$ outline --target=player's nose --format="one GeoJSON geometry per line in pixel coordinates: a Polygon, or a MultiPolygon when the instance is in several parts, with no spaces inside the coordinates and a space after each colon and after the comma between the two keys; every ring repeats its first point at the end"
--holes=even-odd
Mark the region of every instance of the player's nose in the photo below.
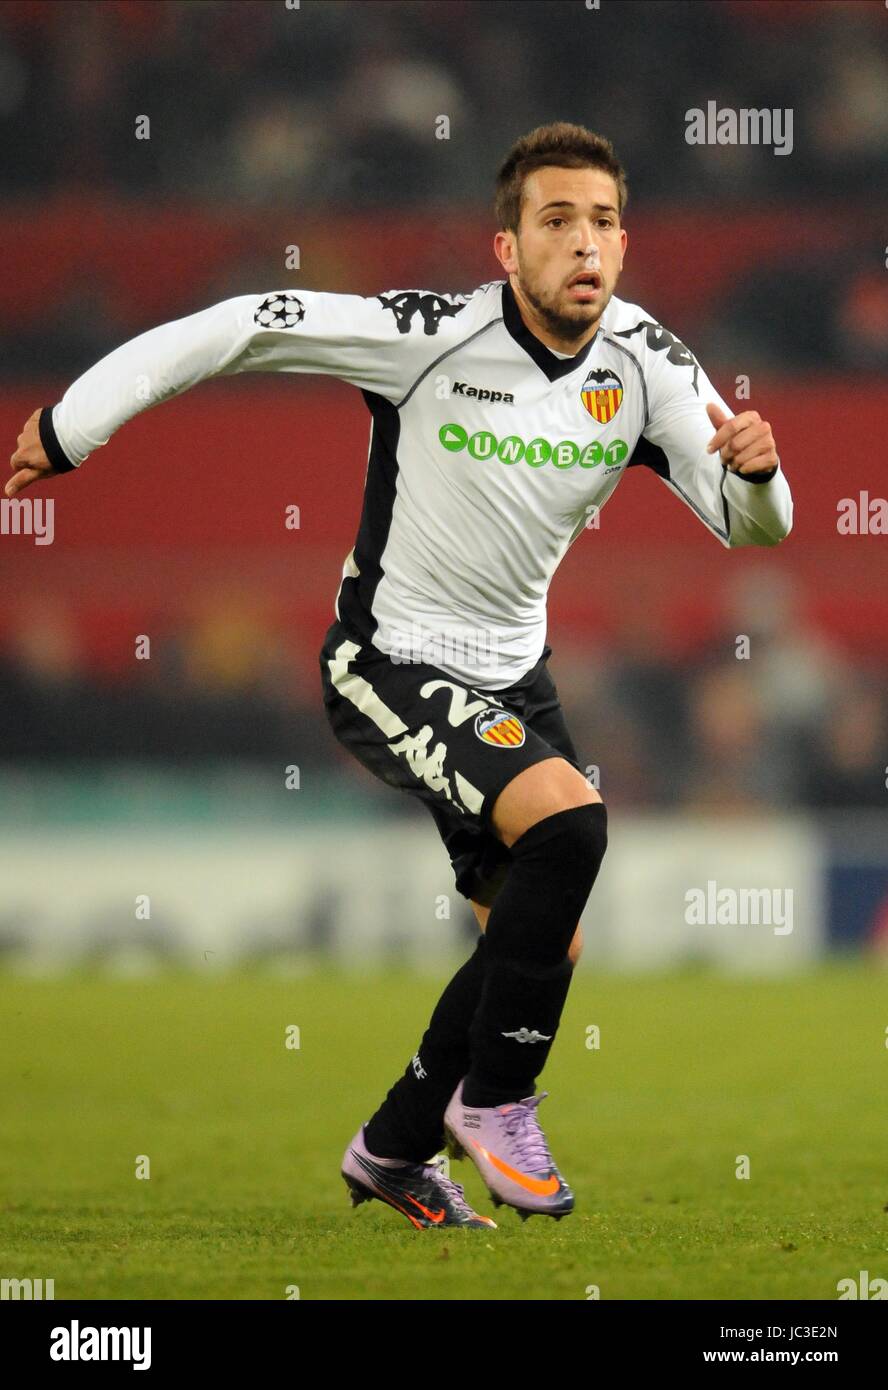
{"type": "Polygon", "coordinates": [[[599,256],[599,248],[596,240],[590,231],[581,232],[580,242],[577,253],[578,257],[598,260],[599,256]]]}

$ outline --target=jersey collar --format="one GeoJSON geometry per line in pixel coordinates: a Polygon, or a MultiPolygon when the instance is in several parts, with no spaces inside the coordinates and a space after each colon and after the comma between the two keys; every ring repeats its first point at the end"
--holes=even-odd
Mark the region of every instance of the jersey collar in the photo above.
{"type": "Polygon", "coordinates": [[[576,370],[586,359],[600,332],[601,322],[595,334],[574,357],[559,358],[527,328],[522,318],[509,281],[505,279],[502,290],[502,305],[504,325],[511,336],[552,382],[576,370]]]}

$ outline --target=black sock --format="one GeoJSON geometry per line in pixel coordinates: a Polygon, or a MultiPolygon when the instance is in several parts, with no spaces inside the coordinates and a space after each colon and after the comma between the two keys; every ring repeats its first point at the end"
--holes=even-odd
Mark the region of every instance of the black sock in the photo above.
{"type": "Polygon", "coordinates": [[[482,935],[473,954],[455,974],[440,997],[416,1054],[365,1128],[365,1141],[370,1153],[379,1157],[400,1158],[412,1162],[424,1162],[444,1145],[443,1113],[457,1086],[468,1070],[470,1061],[469,1028],[481,997],[486,962],[485,941],[482,935]]]}
{"type": "Polygon", "coordinates": [[[523,1099],[533,1094],[536,1080],[544,1068],[556,1034],[573,975],[573,964],[566,958],[561,964],[536,974],[501,961],[489,962],[482,1000],[470,1030],[470,1039],[478,1059],[470,1065],[463,1087],[463,1102],[475,1106],[493,1106],[523,1099]],[[532,1020],[531,1026],[516,1023],[518,1019],[532,1020]]]}
{"type": "Polygon", "coordinates": [[[544,1067],[559,1025],[574,969],[567,952],[601,862],[606,844],[606,809],[601,802],[560,811],[536,823],[512,845],[512,865],[491,910],[486,931],[487,966],[481,999],[469,1033],[471,1061],[463,1088],[463,1100],[469,1105],[492,1106],[532,1096],[536,1080],[544,1067]]]}

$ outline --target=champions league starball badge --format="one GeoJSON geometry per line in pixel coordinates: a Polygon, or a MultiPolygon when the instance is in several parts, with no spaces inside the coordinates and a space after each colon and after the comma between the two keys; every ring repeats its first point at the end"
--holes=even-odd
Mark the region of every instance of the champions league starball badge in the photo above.
{"type": "Polygon", "coordinates": [[[283,293],[265,299],[255,312],[254,321],[262,327],[279,329],[295,327],[305,317],[305,309],[301,300],[295,294],[283,293]]]}

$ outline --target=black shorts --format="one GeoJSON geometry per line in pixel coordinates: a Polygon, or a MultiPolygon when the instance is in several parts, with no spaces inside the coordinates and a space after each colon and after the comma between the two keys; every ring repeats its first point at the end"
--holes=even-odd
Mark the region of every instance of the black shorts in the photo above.
{"type": "Polygon", "coordinates": [[[492,902],[512,855],[491,829],[490,816],[498,795],[519,772],[545,759],[560,755],[582,772],[547,664],[552,649],[547,645],[535,666],[514,684],[495,691],[478,691],[434,666],[415,662],[395,662],[335,619],[328,631],[319,657],[326,714],[337,740],[380,780],[416,795],[428,806],[450,856],[458,892],[481,903],[492,902]]]}

